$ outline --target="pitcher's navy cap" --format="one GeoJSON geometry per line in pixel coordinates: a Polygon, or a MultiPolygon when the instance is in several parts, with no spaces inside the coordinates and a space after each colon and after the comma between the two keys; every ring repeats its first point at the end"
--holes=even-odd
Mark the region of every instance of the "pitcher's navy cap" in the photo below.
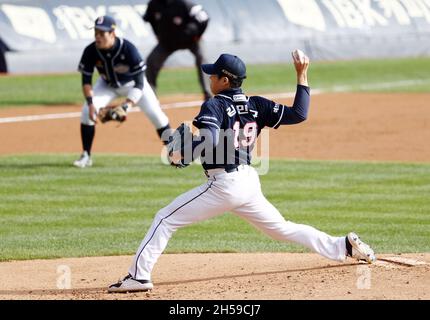
{"type": "Polygon", "coordinates": [[[96,19],[94,28],[100,30],[104,31],[108,31],[110,32],[115,30],[116,28],[116,23],[114,19],[112,17],[108,16],[101,16],[96,19]]]}
{"type": "Polygon", "coordinates": [[[214,64],[204,64],[200,67],[206,74],[213,75],[217,74],[218,75],[224,75],[230,77],[234,79],[242,79],[246,78],[246,67],[244,62],[238,57],[234,55],[228,54],[222,54],[217,60],[214,64]]]}

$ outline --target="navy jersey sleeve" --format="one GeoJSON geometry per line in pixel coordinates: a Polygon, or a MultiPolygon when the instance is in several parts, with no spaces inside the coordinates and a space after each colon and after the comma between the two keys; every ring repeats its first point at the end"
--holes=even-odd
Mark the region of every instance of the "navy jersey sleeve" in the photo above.
{"type": "Polygon", "coordinates": [[[267,126],[270,127],[276,127],[277,124],[281,117],[282,110],[280,105],[268,99],[258,96],[254,96],[249,98],[256,106],[258,111],[257,122],[259,128],[263,128],[267,126]]]}
{"type": "Polygon", "coordinates": [[[126,40],[125,41],[127,55],[127,59],[130,67],[130,75],[135,75],[142,72],[146,69],[146,67],[145,63],[140,54],[137,48],[130,42],[126,40]]]}
{"type": "Polygon", "coordinates": [[[94,71],[95,66],[96,54],[94,46],[91,44],[84,49],[78,68],[78,71],[82,73],[83,75],[88,76],[92,76],[94,71]]]}
{"type": "Polygon", "coordinates": [[[258,111],[258,115],[257,119],[259,127],[262,128],[266,126],[277,129],[281,125],[292,124],[296,124],[306,120],[309,107],[310,95],[310,91],[309,87],[298,85],[293,106],[289,107],[258,96],[251,97],[256,106],[258,111]]]}
{"type": "Polygon", "coordinates": [[[193,125],[200,129],[210,126],[215,128],[220,129],[223,122],[223,112],[222,108],[214,103],[214,99],[211,99],[204,102],[199,113],[193,121],[193,125]]]}

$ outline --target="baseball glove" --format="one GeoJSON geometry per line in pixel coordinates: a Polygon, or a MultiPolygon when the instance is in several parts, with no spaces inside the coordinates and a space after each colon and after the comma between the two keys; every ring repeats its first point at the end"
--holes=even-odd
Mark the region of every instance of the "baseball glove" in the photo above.
{"type": "Polygon", "coordinates": [[[110,121],[114,121],[123,122],[126,120],[127,116],[127,109],[128,107],[125,103],[124,105],[113,107],[105,107],[100,109],[97,116],[98,116],[99,120],[103,123],[110,121]]]}
{"type": "Polygon", "coordinates": [[[170,162],[171,165],[177,168],[184,168],[190,165],[190,161],[185,161],[184,156],[184,151],[185,147],[192,139],[192,133],[188,124],[182,123],[173,133],[170,137],[167,146],[167,150],[170,162]],[[172,159],[173,153],[178,153],[179,151],[181,155],[181,159],[175,159],[177,160],[172,159]]]}

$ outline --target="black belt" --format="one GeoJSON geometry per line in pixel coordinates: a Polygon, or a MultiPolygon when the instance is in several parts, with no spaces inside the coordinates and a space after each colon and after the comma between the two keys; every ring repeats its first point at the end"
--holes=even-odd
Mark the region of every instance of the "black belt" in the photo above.
{"type": "MultiPolygon", "coordinates": [[[[234,172],[239,171],[238,167],[227,167],[229,168],[224,168],[225,172],[230,173],[234,172]]],[[[208,170],[205,170],[204,172],[207,177],[209,177],[209,173],[208,170]]],[[[215,169],[223,169],[221,168],[212,168],[215,169]]],[[[211,170],[213,169],[208,169],[211,170]]]]}
{"type": "Polygon", "coordinates": [[[225,170],[227,173],[236,172],[234,171],[239,171],[238,167],[233,167],[229,168],[225,168],[225,170]]]}

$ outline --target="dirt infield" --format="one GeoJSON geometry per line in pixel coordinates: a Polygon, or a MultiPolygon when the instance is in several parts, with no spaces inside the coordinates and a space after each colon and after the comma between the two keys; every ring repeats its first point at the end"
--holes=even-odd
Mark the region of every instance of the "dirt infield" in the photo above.
{"type": "MultiPolygon", "coordinates": [[[[0,299],[430,299],[430,253],[420,254],[380,255],[378,264],[369,266],[349,260],[342,264],[327,260],[314,254],[268,253],[250,254],[180,254],[162,255],[154,271],[153,277],[155,288],[151,293],[129,294],[107,294],[106,286],[124,276],[132,257],[102,257],[23,261],[0,263],[0,299]],[[70,271],[71,282],[69,287],[62,276],[70,271]],[[15,281],[17,274],[20,279],[19,283],[15,281]]],[[[272,131],[270,135],[270,156],[279,158],[426,162],[430,162],[430,94],[343,94],[320,95],[313,97],[308,121],[300,125],[272,131]]],[[[80,153],[79,118],[65,119],[10,123],[0,123],[0,134],[3,138],[0,150],[0,155],[39,153],[80,153]]],[[[132,113],[125,124],[119,127],[115,124],[98,125],[93,153],[96,162],[98,153],[159,154],[161,145],[154,130],[144,115],[140,113],[132,113]]],[[[21,109],[0,109],[0,118],[50,113],[79,112],[81,107],[37,107],[21,109]]],[[[198,108],[166,110],[173,127],[197,114],[198,108]]],[[[185,97],[184,100],[192,100],[197,97],[185,97]]],[[[291,104],[291,98],[283,103],[291,104]]],[[[177,101],[178,97],[169,99],[177,101]]]]}
{"type": "MultiPolygon", "coordinates": [[[[162,255],[154,270],[153,276],[155,288],[151,293],[108,294],[106,290],[108,284],[115,282],[124,275],[132,260],[132,256],[81,258],[8,262],[0,264],[0,280],[2,284],[0,291],[0,299],[173,299],[177,300],[200,299],[216,300],[231,299],[269,299],[273,300],[294,299],[430,299],[430,276],[430,254],[407,254],[395,257],[404,259],[402,263],[381,261],[375,265],[359,264],[352,260],[341,263],[332,262],[315,254],[279,253],[235,254],[178,254],[162,255]],[[63,276],[71,274],[70,287],[63,276]],[[19,275],[20,282],[12,275],[19,275]],[[420,262],[427,264],[416,264],[420,262]]],[[[393,259],[393,255],[384,255],[377,257],[389,260],[393,259]]]]}
{"type": "MultiPolygon", "coordinates": [[[[300,125],[285,127],[270,132],[270,156],[280,158],[361,160],[429,162],[430,158],[430,150],[428,142],[430,138],[430,94],[342,94],[331,94],[313,96],[308,120],[300,125]]],[[[0,136],[4,138],[0,147],[0,154],[31,153],[79,153],[81,148],[78,118],[14,123],[0,123],[0,136]]],[[[161,146],[157,134],[143,113],[132,113],[127,122],[119,127],[113,123],[98,125],[93,151],[96,155],[98,152],[159,155],[161,146]]],[[[79,112],[81,107],[43,107],[45,108],[0,109],[0,118],[20,115],[71,112],[79,112]]],[[[174,127],[184,120],[192,120],[199,108],[187,108],[185,109],[172,109],[166,111],[174,127]]],[[[182,97],[191,101],[197,97],[182,97]]],[[[283,103],[292,104],[290,98],[283,103]]]]}

